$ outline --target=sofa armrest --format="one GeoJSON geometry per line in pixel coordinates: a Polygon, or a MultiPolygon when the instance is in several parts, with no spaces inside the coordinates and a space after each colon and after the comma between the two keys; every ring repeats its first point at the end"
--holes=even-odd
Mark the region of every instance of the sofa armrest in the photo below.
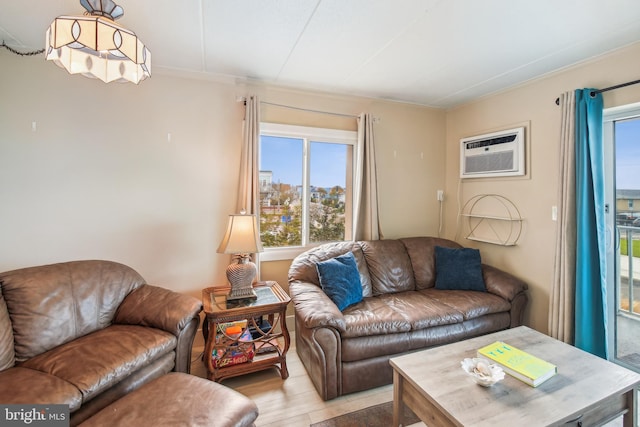
{"type": "Polygon", "coordinates": [[[296,281],[289,282],[289,289],[297,316],[300,320],[305,328],[311,329],[321,327],[332,327],[341,332],[346,332],[346,322],[342,312],[338,308],[335,304],[324,292],[321,288],[314,284],[308,282],[296,281]]]}
{"type": "Polygon", "coordinates": [[[188,373],[190,372],[192,347],[200,320],[199,314],[202,309],[202,304],[199,299],[172,291],[164,288],[144,284],[127,295],[116,311],[113,323],[145,326],[160,329],[176,335],[177,339],[174,371],[188,373]]]}
{"type": "Polygon", "coordinates": [[[128,295],[120,305],[116,312],[113,323],[146,326],[164,330],[178,336],[185,327],[195,318],[199,318],[199,314],[202,309],[202,302],[196,298],[182,294],[160,287],[145,284],[134,290],[128,295]]]}
{"type": "Polygon", "coordinates": [[[495,294],[510,302],[514,300],[514,298],[528,289],[527,283],[506,272],[494,267],[484,264],[482,266],[483,272],[483,276],[486,286],[488,292],[495,294]]]}

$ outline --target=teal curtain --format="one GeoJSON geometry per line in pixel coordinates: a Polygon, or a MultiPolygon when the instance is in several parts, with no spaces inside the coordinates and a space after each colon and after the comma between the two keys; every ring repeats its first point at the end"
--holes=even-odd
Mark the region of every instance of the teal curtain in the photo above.
{"type": "Polygon", "coordinates": [[[605,226],[604,157],[603,134],[602,124],[603,108],[602,96],[593,89],[583,89],[575,91],[576,103],[575,144],[576,156],[576,229],[577,233],[576,254],[575,326],[575,346],[605,359],[607,358],[606,289],[605,226]]]}

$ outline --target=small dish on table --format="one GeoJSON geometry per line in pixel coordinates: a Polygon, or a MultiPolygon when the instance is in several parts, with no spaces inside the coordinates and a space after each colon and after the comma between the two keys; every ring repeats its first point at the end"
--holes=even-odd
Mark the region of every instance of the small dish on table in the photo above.
{"type": "Polygon", "coordinates": [[[474,381],[481,386],[488,387],[503,379],[504,379],[505,374],[502,368],[498,365],[494,364],[483,358],[466,358],[461,362],[461,366],[464,371],[471,376],[474,381]]]}

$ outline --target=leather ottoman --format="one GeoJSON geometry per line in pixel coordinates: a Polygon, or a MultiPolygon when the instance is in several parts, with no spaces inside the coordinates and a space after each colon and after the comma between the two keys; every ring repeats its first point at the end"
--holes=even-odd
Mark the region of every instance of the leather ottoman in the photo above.
{"type": "Polygon", "coordinates": [[[123,426],[133,426],[137,427],[152,426],[156,427],[163,426],[169,427],[184,426],[246,427],[253,426],[258,414],[258,408],[252,400],[226,386],[187,374],[172,372],[144,385],[104,408],[80,425],[84,427],[123,426]]]}

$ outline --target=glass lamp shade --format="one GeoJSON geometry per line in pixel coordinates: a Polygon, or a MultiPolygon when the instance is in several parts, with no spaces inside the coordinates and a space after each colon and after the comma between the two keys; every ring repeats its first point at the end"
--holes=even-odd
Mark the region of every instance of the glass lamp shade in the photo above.
{"type": "Polygon", "coordinates": [[[97,78],[107,83],[113,81],[138,83],[151,75],[151,53],[137,37],[134,33],[118,25],[112,20],[104,16],[90,15],[88,16],[60,16],[54,20],[46,33],[46,59],[51,61],[64,68],[71,74],[81,74],[88,77],[97,78]]]}
{"type": "Polygon", "coordinates": [[[250,298],[257,298],[252,286],[253,282],[256,276],[256,266],[250,259],[250,254],[260,252],[263,250],[260,242],[257,224],[255,215],[249,215],[241,214],[239,215],[230,215],[227,229],[222,241],[217,251],[219,253],[233,254],[238,261],[229,265],[226,270],[227,278],[231,286],[231,291],[227,298],[228,300],[250,298]]]}

